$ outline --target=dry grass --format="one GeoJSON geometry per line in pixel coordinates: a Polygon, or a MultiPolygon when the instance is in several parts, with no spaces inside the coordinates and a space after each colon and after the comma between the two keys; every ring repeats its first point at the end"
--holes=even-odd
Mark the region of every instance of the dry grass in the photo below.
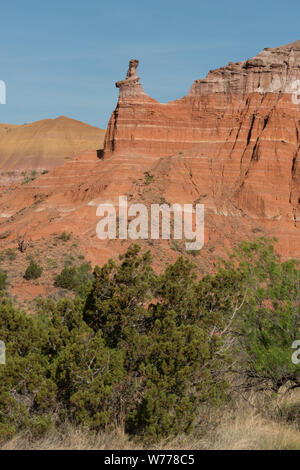
{"type": "Polygon", "coordinates": [[[32,442],[26,434],[17,436],[2,446],[0,450],[83,450],[106,450],[110,449],[119,450],[129,450],[142,449],[142,447],[131,441],[129,439],[122,431],[117,430],[112,433],[103,433],[95,435],[89,433],[71,426],[67,426],[63,431],[51,433],[39,440],[32,442]]]}
{"type": "Polygon", "coordinates": [[[236,416],[227,419],[205,438],[200,441],[201,448],[217,450],[225,449],[238,450],[300,450],[300,431],[293,426],[268,420],[262,417],[254,411],[248,410],[248,414],[245,410],[236,416]]]}
{"type": "MultiPolygon", "coordinates": [[[[294,425],[287,424],[276,419],[266,418],[263,413],[258,411],[252,403],[241,400],[233,407],[229,407],[223,412],[220,424],[214,425],[215,417],[211,416],[207,432],[202,436],[198,430],[189,436],[179,436],[151,447],[153,449],[170,450],[174,449],[181,450],[240,450],[244,449],[255,450],[300,450],[300,430],[294,425]]],[[[49,434],[43,438],[33,442],[26,434],[18,436],[2,446],[1,450],[12,450],[31,449],[40,450],[44,449],[53,450],[72,449],[77,450],[81,449],[114,450],[138,450],[144,448],[139,444],[133,441],[120,430],[110,433],[101,433],[94,435],[66,424],[65,428],[49,434]]]]}

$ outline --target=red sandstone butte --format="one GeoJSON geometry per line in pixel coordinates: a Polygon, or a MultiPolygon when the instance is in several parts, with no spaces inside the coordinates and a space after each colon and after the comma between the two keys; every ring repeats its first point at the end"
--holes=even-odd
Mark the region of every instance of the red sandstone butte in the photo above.
{"type": "Polygon", "coordinates": [[[300,167],[299,163],[300,125],[300,40],[282,47],[265,49],[253,58],[243,62],[233,63],[208,73],[207,77],[194,82],[188,94],[180,100],[162,104],[145,94],[136,73],[137,61],[131,61],[127,78],[115,85],[120,89],[119,102],[110,119],[105,139],[104,158],[108,159],[113,155],[141,155],[155,158],[171,156],[169,177],[166,186],[166,199],[182,198],[188,192],[205,196],[206,208],[226,218],[242,218],[244,214],[261,222],[264,228],[279,238],[279,247],[282,255],[300,257],[300,167]]]}

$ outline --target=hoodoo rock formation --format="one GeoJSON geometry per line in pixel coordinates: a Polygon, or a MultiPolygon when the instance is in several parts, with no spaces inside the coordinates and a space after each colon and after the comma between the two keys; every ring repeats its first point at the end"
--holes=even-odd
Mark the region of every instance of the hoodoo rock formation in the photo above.
{"type": "Polygon", "coordinates": [[[120,98],[134,97],[139,96],[146,96],[146,95],[142,88],[139,77],[137,75],[137,69],[139,61],[135,59],[131,59],[129,63],[129,67],[127,72],[126,79],[121,81],[116,82],[116,87],[120,89],[120,98]]]}

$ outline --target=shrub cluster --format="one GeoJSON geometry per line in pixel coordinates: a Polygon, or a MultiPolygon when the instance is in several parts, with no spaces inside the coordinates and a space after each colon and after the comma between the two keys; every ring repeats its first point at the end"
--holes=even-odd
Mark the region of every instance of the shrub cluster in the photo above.
{"type": "Polygon", "coordinates": [[[57,238],[65,242],[69,241],[71,239],[71,235],[70,233],[62,232],[62,234],[57,238]]]}
{"type": "Polygon", "coordinates": [[[7,274],[3,272],[0,269],[0,291],[1,291],[5,290],[6,286],[7,274]]]}
{"type": "MultiPolygon", "coordinates": [[[[299,327],[299,267],[295,261],[280,263],[269,241],[261,239],[254,243],[243,243],[218,269],[216,275],[208,275],[198,280],[193,263],[181,257],[159,276],[152,270],[150,253],[141,253],[137,246],[132,247],[122,256],[118,265],[112,261],[94,270],[92,283],[87,279],[85,289],[80,290],[74,301],[65,299],[56,303],[48,299],[39,301],[36,315],[27,316],[13,307],[12,303],[5,297],[0,298],[0,322],[1,340],[6,343],[7,365],[0,367],[0,440],[8,439],[21,430],[27,429],[34,436],[67,420],[96,431],[122,425],[129,434],[150,442],[176,434],[190,432],[203,404],[219,404],[227,397],[228,385],[225,379],[226,372],[235,371],[244,377],[245,386],[269,387],[275,391],[284,383],[296,384],[299,367],[291,362],[291,343],[297,338],[299,327]]],[[[74,287],[75,273],[69,269],[59,280],[65,279],[67,285],[74,287]]]]}
{"type": "Polygon", "coordinates": [[[24,277],[27,280],[32,280],[37,279],[41,276],[43,269],[42,267],[37,264],[34,260],[31,260],[30,263],[25,272],[24,277]]]}
{"type": "Polygon", "coordinates": [[[74,291],[80,293],[82,289],[86,286],[91,282],[93,278],[91,273],[92,269],[90,263],[84,263],[77,267],[73,266],[65,266],[59,275],[57,275],[54,282],[55,286],[74,291]]]}

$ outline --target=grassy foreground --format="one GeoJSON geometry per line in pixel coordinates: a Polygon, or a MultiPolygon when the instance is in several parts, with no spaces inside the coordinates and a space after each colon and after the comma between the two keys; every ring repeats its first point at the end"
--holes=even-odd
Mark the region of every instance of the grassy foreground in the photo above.
{"type": "MultiPolygon", "coordinates": [[[[150,252],[142,252],[139,246],[130,247],[117,264],[111,260],[101,268],[96,266],[92,275],[89,266],[65,267],[54,282],[73,293],[73,299],[65,298],[58,302],[41,298],[37,300],[35,315],[17,309],[7,295],[5,273],[2,273],[2,292],[0,296],[0,336],[5,348],[5,360],[0,369],[0,445],[4,448],[124,448],[243,449],[294,449],[300,446],[300,400],[290,401],[300,389],[300,340],[300,263],[295,260],[281,262],[274,250],[273,241],[261,238],[253,242],[243,242],[220,263],[215,274],[198,277],[195,265],[181,256],[160,275],[154,271],[150,252]]],[[[32,263],[30,276],[35,275],[38,267],[32,263]]]]}
{"type": "MultiPolygon", "coordinates": [[[[144,449],[175,450],[300,450],[300,430],[296,423],[290,424],[279,418],[279,410],[285,407],[287,402],[282,399],[278,401],[277,414],[268,415],[259,409],[257,396],[253,395],[248,402],[244,400],[239,400],[234,407],[229,406],[216,416],[215,412],[211,413],[206,424],[206,432],[198,428],[190,435],[180,435],[151,446],[145,446],[133,440],[120,428],[110,433],[105,432],[94,434],[74,426],[67,424],[47,434],[42,439],[32,440],[30,434],[26,433],[17,435],[0,448],[2,450],[113,450],[139,450],[144,449]]],[[[295,394],[288,399],[288,404],[293,406],[299,399],[299,395],[295,394]]]]}

